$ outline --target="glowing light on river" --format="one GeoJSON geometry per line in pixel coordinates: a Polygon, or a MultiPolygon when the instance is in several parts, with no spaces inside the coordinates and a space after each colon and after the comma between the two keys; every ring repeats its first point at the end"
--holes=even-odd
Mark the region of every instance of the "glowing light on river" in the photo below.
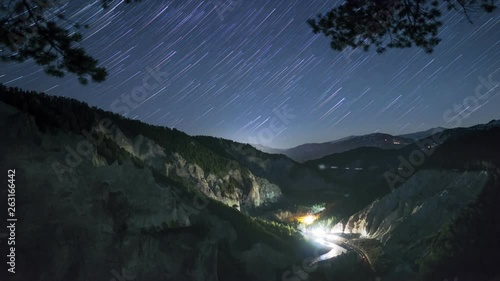
{"type": "Polygon", "coordinates": [[[302,223],[308,225],[312,224],[317,218],[316,216],[312,215],[305,215],[307,216],[298,217],[297,220],[302,223]]]}

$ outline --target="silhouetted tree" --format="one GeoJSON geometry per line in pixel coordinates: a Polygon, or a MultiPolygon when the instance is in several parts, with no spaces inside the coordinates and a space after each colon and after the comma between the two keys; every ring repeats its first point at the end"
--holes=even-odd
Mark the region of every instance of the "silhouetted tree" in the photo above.
{"type": "Polygon", "coordinates": [[[455,10],[464,14],[467,20],[471,23],[470,13],[478,11],[492,13],[497,7],[495,0],[347,0],[324,15],[320,14],[314,19],[309,19],[308,22],[314,33],[322,33],[331,39],[331,46],[334,50],[341,51],[348,47],[355,48],[361,48],[368,51],[373,45],[379,54],[390,48],[408,48],[416,46],[424,49],[427,53],[431,53],[441,40],[438,36],[438,31],[442,24],[441,18],[443,10],[455,10]]]}
{"type": "MultiPolygon", "coordinates": [[[[2,0],[0,6],[0,59],[5,62],[23,62],[29,59],[33,59],[35,63],[44,67],[45,72],[51,76],[62,77],[67,71],[77,75],[80,83],[87,84],[90,79],[95,82],[103,82],[107,76],[106,68],[98,67],[98,61],[86,53],[84,48],[75,45],[83,39],[79,31],[83,28],[88,28],[87,24],[83,25],[65,18],[64,14],[58,12],[59,2],[54,0],[2,0]]],[[[102,5],[105,9],[114,0],[101,0],[102,5]]],[[[126,0],[127,4],[133,0],[126,0]]]]}

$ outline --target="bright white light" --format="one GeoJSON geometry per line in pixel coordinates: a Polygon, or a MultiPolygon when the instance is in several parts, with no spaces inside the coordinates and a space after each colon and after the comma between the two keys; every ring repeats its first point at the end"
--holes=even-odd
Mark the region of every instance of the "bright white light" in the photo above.
{"type": "Polygon", "coordinates": [[[327,243],[324,239],[317,237],[315,237],[314,240],[316,243],[324,245],[326,243],[327,243]]]}
{"type": "Polygon", "coordinates": [[[322,238],[326,236],[327,234],[326,230],[324,228],[320,227],[314,227],[316,228],[312,229],[311,233],[316,236],[318,236],[322,238]]]}
{"type": "Polygon", "coordinates": [[[305,224],[312,224],[315,220],[317,218],[313,217],[315,216],[309,215],[305,217],[304,218],[303,220],[305,224]]]}

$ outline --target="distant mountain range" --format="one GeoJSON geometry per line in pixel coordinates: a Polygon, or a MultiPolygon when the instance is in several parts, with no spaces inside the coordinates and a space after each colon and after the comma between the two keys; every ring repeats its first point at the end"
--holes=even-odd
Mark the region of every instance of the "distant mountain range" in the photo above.
{"type": "Polygon", "coordinates": [[[415,140],[415,141],[421,139],[428,137],[436,133],[439,133],[445,130],[447,128],[440,127],[436,127],[438,128],[433,128],[423,131],[412,133],[401,135],[398,136],[408,138],[415,140]]]}
{"type": "Polygon", "coordinates": [[[357,136],[351,136],[329,142],[319,143],[309,143],[301,145],[288,149],[276,149],[261,145],[252,145],[262,151],[267,153],[282,154],[298,162],[304,162],[310,160],[318,159],[331,154],[340,153],[362,147],[374,147],[384,149],[394,149],[403,147],[416,141],[430,136],[433,134],[442,132],[446,128],[439,127],[424,131],[408,134],[395,136],[383,133],[375,133],[357,136]]]}

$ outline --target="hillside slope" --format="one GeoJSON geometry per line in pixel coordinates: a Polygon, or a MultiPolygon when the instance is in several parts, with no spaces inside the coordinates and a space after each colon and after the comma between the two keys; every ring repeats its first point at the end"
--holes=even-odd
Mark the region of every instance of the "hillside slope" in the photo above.
{"type": "MultiPolygon", "coordinates": [[[[178,131],[147,125],[92,108],[73,100],[52,97],[2,88],[0,94],[0,129],[6,134],[0,140],[0,169],[14,169],[16,174],[17,216],[23,220],[16,228],[18,242],[16,266],[18,271],[13,280],[44,280],[57,281],[110,280],[118,275],[129,276],[142,280],[279,280],[283,271],[313,254],[314,247],[306,243],[290,228],[267,223],[247,216],[236,209],[245,211],[277,200],[281,193],[277,186],[253,174],[246,168],[215,153],[192,138],[178,131]]],[[[1,189],[0,195],[7,197],[7,189],[1,189]]]]}

